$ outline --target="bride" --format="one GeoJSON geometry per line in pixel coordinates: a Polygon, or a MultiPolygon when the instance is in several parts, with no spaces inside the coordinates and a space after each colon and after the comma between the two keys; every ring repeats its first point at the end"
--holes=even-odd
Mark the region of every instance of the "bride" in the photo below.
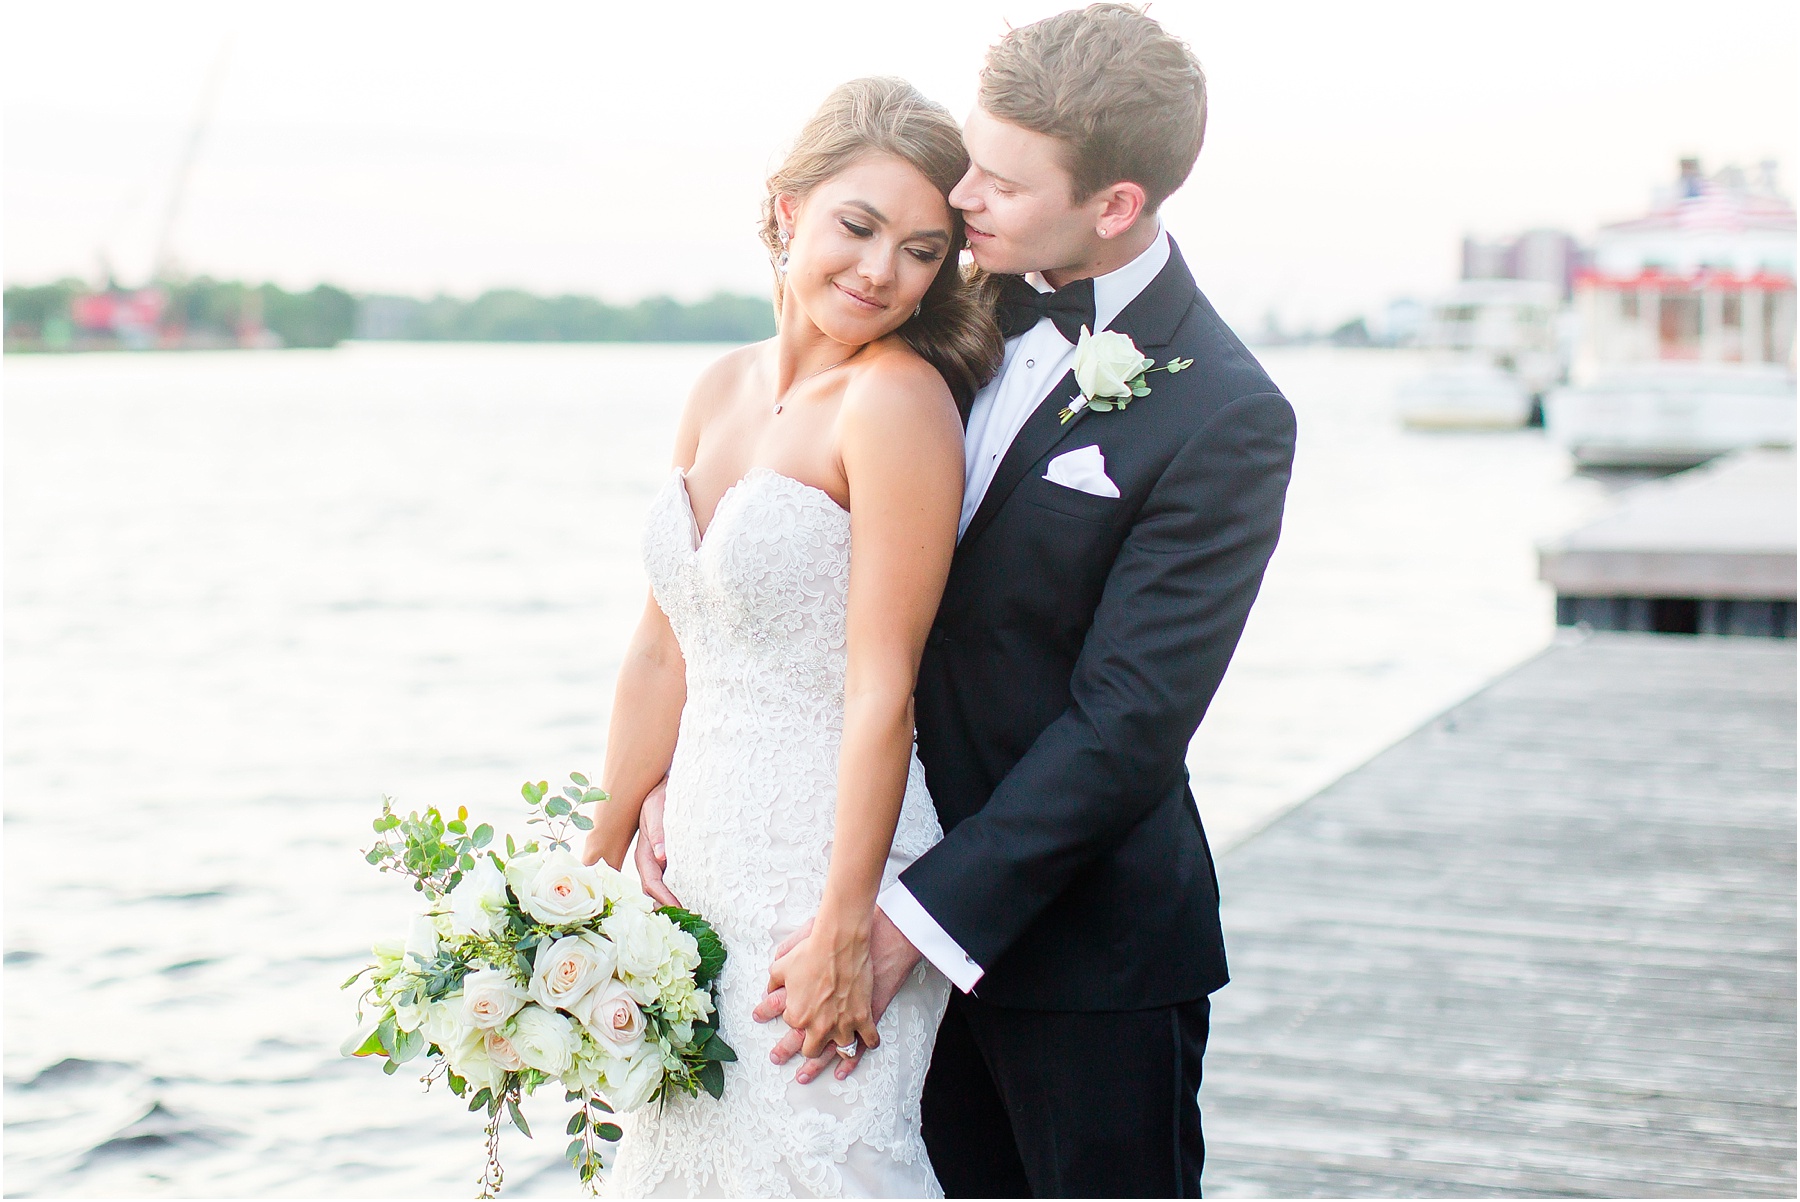
{"type": "Polygon", "coordinates": [[[941,1196],[920,1133],[919,1101],[949,983],[923,961],[876,1024],[871,1018],[869,941],[877,892],[942,835],[913,745],[912,696],[918,664],[952,562],[963,483],[960,410],[1000,364],[1001,338],[987,307],[958,269],[963,221],[945,198],[968,167],[959,128],[947,112],[898,79],[859,79],[835,90],[770,181],[761,235],[775,261],[778,336],[729,354],[700,376],[679,423],[672,474],[651,505],[643,545],[652,594],[618,676],[603,783],[609,794],[586,845],[586,862],[623,863],[646,795],[667,775],[667,886],[718,927],[730,954],[719,991],[721,1033],[737,1052],[721,1099],[678,1097],[629,1117],[608,1188],[617,1196],[941,1196]],[[812,919],[813,934],[796,953],[825,988],[787,1000],[789,1019],[830,1028],[833,1044],[795,1073],[770,1059],[784,1024],[753,1021],[778,946],[812,919]],[[845,1071],[859,1053],[867,1060],[853,1078],[845,1071]]]}

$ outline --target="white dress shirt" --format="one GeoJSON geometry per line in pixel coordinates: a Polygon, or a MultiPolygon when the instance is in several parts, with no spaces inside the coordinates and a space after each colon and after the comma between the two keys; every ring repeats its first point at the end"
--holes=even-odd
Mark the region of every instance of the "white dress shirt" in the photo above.
{"type": "MultiPolygon", "coordinates": [[[[1006,341],[1002,370],[973,399],[965,440],[965,491],[958,531],[959,541],[978,509],[1007,450],[1033,412],[1046,401],[1051,390],[1074,366],[1075,348],[1046,316],[1030,330],[1006,341]]],[[[898,880],[881,892],[877,905],[916,948],[964,993],[972,991],[985,971],[941,926],[898,880]]],[[[1094,279],[1095,331],[1106,329],[1162,270],[1171,252],[1167,232],[1161,230],[1148,248],[1124,267],[1094,279]]],[[[1053,291],[1039,273],[1023,277],[1041,292],[1053,291]]]]}

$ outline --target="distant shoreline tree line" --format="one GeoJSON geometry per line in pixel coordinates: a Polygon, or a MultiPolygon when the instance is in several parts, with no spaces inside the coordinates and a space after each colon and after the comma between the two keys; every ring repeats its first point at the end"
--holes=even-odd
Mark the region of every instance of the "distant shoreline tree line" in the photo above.
{"type": "Polygon", "coordinates": [[[619,307],[585,295],[540,296],[516,289],[493,289],[469,300],[442,295],[429,299],[379,294],[358,296],[324,283],[304,293],[201,277],[139,289],[95,288],[73,279],[36,287],[8,286],[4,293],[5,348],[8,352],[126,349],[180,349],[292,347],[330,347],[349,339],[381,341],[545,342],[748,342],[770,337],[776,328],[768,298],[721,293],[693,303],[657,296],[619,307]]]}

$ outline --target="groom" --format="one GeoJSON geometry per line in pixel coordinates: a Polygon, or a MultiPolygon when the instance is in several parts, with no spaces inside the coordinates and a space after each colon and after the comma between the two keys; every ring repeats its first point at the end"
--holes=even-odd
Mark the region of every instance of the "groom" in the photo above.
{"type": "MultiPolygon", "coordinates": [[[[956,983],[925,1086],[922,1123],[933,1164],[949,1196],[1198,1196],[1204,1151],[1197,1101],[1212,992],[1227,983],[1215,874],[1184,765],[1185,753],[1232,656],[1277,539],[1296,432],[1290,405],[1201,294],[1156,210],[1191,172],[1205,124],[1205,78],[1188,48],[1135,8],[1104,2],[1011,31],[989,53],[965,136],[973,165],[949,199],[964,212],[975,262],[1003,279],[1004,370],[975,398],[966,433],[966,489],[958,548],[921,664],[915,701],[919,752],[946,835],[880,896],[875,939],[875,1005],[884,1007],[922,955],[956,983]],[[1152,372],[1130,407],[1059,415],[1079,392],[1073,372],[1081,326],[1125,334],[1155,363],[1192,359],[1181,373],[1152,372]]],[[[803,1031],[792,1031],[779,1051],[798,1052],[803,1031]]],[[[758,1017],[779,1014],[780,995],[765,1000],[758,1017]]]]}

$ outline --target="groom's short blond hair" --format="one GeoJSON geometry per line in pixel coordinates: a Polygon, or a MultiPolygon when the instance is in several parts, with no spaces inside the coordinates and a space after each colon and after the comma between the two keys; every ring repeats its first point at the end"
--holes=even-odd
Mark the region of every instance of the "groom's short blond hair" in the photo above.
{"type": "Polygon", "coordinates": [[[1186,181],[1201,148],[1206,120],[1206,77],[1190,49],[1137,7],[1120,3],[1096,3],[1011,30],[990,49],[981,75],[978,103],[991,116],[1058,139],[1067,146],[1067,161],[1077,202],[1112,184],[1128,180],[1144,188],[1151,211],[1186,181]]]}

